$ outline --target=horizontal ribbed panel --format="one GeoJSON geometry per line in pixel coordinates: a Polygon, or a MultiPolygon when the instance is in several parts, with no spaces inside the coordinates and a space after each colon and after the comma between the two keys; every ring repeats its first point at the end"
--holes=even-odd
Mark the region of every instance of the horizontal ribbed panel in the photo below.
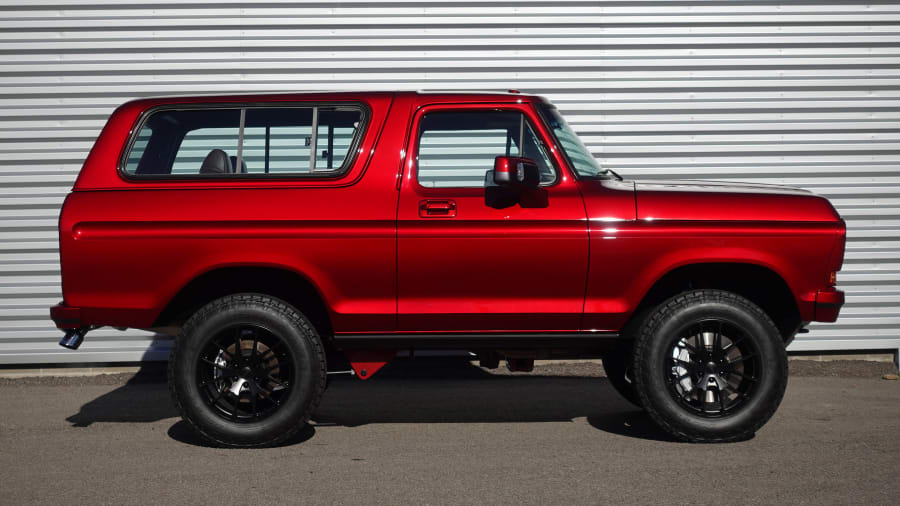
{"type": "Polygon", "coordinates": [[[602,164],[634,179],[699,178],[798,185],[829,197],[848,222],[847,257],[838,283],[848,294],[847,304],[837,324],[816,324],[791,347],[795,350],[899,348],[900,337],[900,3],[802,2],[793,3],[710,1],[539,1],[393,2],[305,3],[271,0],[259,4],[217,0],[165,1],[127,5],[117,0],[19,2],[0,6],[0,321],[0,362],[114,361],[163,358],[168,344],[142,332],[105,329],[92,333],[80,353],[68,353],[55,345],[59,335],[47,318],[47,307],[60,298],[56,227],[59,208],[100,128],[114,107],[127,100],[150,95],[268,91],[442,89],[521,89],[551,98],[602,164]]]}

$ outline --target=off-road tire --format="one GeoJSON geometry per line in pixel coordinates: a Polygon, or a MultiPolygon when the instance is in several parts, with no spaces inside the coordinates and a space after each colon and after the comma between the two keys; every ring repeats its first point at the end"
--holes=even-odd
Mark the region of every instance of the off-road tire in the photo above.
{"type": "Polygon", "coordinates": [[[169,388],[174,403],[186,423],[202,438],[216,446],[245,448],[274,446],[292,438],[305,426],[319,404],[326,382],[326,359],[321,341],[314,327],[296,308],[281,300],[266,295],[245,293],[227,296],[216,300],[201,308],[184,324],[171,352],[168,367],[169,388]],[[296,368],[296,380],[289,395],[271,416],[257,422],[247,423],[231,422],[217,415],[203,399],[196,378],[197,365],[202,348],[218,330],[237,323],[261,324],[273,329],[285,344],[296,368]]]}
{"type": "Polygon", "coordinates": [[[756,304],[734,293],[718,290],[694,290],[677,295],[660,304],[640,328],[635,343],[633,368],[635,385],[642,406],[652,419],[664,430],[679,439],[691,442],[704,443],[740,441],[748,439],[771,418],[782,400],[787,385],[788,369],[784,341],[770,317],[756,304]],[[737,411],[718,418],[705,418],[689,411],[680,404],[670,392],[665,370],[666,354],[673,335],[693,320],[710,318],[722,320],[741,328],[759,352],[761,371],[753,393],[737,411]]]}

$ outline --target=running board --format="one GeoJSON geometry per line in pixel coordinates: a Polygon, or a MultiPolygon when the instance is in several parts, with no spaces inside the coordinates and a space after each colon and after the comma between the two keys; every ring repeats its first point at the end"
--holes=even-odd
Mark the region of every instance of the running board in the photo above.
{"type": "Polygon", "coordinates": [[[408,333],[382,334],[335,334],[333,338],[336,346],[341,349],[495,349],[587,349],[600,348],[619,337],[617,332],[570,332],[566,333],[408,333]]]}

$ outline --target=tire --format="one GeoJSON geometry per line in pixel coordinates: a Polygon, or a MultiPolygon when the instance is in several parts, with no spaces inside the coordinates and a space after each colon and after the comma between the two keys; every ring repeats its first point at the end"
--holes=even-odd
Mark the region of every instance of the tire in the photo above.
{"type": "Polygon", "coordinates": [[[319,404],[326,382],[326,358],[321,341],[310,322],[292,306],[278,299],[258,294],[237,294],[218,299],[201,308],[184,324],[171,353],[168,370],[169,386],[173,401],[185,422],[200,436],[218,447],[264,447],[276,445],[289,439],[304,427],[319,404]]]}
{"type": "Polygon", "coordinates": [[[633,379],[632,367],[633,357],[633,343],[632,341],[618,343],[616,349],[602,357],[602,364],[610,383],[617,392],[626,400],[635,406],[641,408],[640,399],[636,391],[633,379]]]}
{"type": "Polygon", "coordinates": [[[633,366],[635,385],[642,406],[658,425],[676,438],[691,442],[728,442],[748,439],[771,418],[783,398],[788,378],[785,345],[775,325],[765,312],[752,302],[733,293],[716,290],[696,290],[677,295],[659,305],[641,327],[636,340],[633,366]]]}

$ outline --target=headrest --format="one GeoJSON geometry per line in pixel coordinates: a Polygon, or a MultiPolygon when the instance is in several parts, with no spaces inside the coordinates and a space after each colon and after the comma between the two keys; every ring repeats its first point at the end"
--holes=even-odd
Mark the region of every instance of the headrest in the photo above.
{"type": "Polygon", "coordinates": [[[231,161],[226,152],[220,149],[214,149],[207,155],[202,164],[200,170],[200,174],[228,174],[233,172],[231,161]]]}

